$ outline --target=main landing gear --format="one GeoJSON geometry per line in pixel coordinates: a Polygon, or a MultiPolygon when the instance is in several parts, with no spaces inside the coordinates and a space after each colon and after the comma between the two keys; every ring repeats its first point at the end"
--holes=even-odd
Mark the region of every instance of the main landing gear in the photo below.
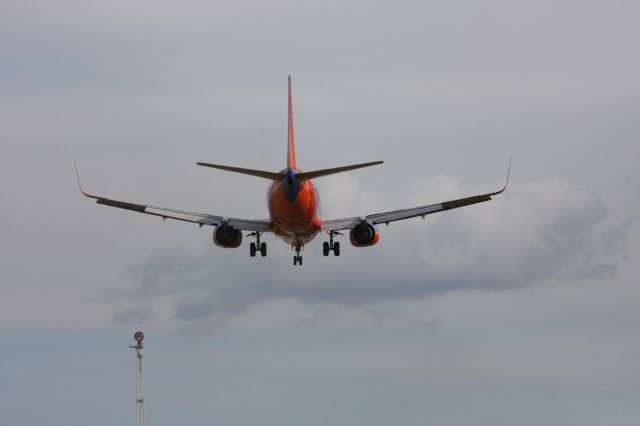
{"type": "Polygon", "coordinates": [[[295,248],[296,254],[293,258],[293,264],[296,265],[302,265],[302,258],[300,255],[301,246],[300,245],[296,245],[295,248]]]}
{"type": "Polygon", "coordinates": [[[256,242],[252,242],[250,245],[250,257],[256,257],[256,252],[260,252],[262,257],[266,257],[267,253],[267,246],[265,242],[260,243],[260,237],[263,232],[254,232],[247,235],[248,236],[255,236],[256,242]]]}
{"type": "Polygon", "coordinates": [[[323,255],[327,257],[332,250],[335,256],[340,256],[340,242],[333,242],[334,235],[344,235],[337,231],[328,231],[329,237],[329,242],[324,241],[323,246],[323,255]]]}

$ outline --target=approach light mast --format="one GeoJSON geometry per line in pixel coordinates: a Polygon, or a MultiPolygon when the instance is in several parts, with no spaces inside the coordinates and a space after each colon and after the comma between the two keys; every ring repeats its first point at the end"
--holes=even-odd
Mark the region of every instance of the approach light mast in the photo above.
{"type": "Polygon", "coordinates": [[[137,422],[137,426],[146,426],[146,421],[144,403],[144,389],[143,362],[142,364],[143,356],[142,352],[144,335],[142,331],[138,331],[134,334],[134,338],[137,343],[135,346],[130,346],[130,348],[136,349],[137,359],[137,385],[136,400],[137,422]]]}

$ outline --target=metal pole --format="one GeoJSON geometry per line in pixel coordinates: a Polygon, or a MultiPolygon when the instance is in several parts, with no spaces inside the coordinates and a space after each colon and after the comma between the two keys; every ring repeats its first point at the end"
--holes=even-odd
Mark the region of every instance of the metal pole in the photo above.
{"type": "Polygon", "coordinates": [[[144,405],[144,385],[143,366],[142,362],[143,356],[142,352],[144,335],[141,331],[137,331],[133,336],[137,343],[135,346],[130,346],[130,348],[136,349],[137,359],[137,372],[138,370],[137,379],[136,406],[137,422],[137,426],[146,426],[145,410],[144,405]]]}

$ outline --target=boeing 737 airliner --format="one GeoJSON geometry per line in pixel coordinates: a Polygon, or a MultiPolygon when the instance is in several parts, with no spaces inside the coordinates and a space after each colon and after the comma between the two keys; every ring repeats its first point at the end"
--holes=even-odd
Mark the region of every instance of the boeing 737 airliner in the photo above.
{"type": "Polygon", "coordinates": [[[310,242],[321,232],[327,232],[328,240],[323,243],[323,254],[327,257],[331,251],[338,257],[340,253],[340,243],[333,239],[338,235],[344,235],[339,231],[349,231],[351,244],[357,247],[367,247],[375,244],[380,240],[377,225],[426,215],[491,200],[492,196],[502,193],[506,188],[509,176],[510,166],[504,187],[498,191],[439,203],[399,210],[340,219],[324,220],[318,215],[319,197],[311,179],[328,175],[376,165],[384,163],[379,161],[305,172],[297,167],[295,155],[292,106],[291,78],[289,75],[288,86],[288,139],[286,168],[278,172],[265,171],[198,162],[197,165],[260,177],[272,181],[268,194],[269,219],[257,220],[236,218],[189,212],[115,200],[87,193],[83,188],[76,168],[76,175],[79,188],[83,195],[93,199],[99,204],[125,209],[157,216],[196,223],[201,227],[205,225],[214,226],[213,241],[218,246],[228,248],[236,248],[240,246],[243,238],[243,231],[248,232],[247,237],[255,238],[255,242],[250,242],[250,256],[255,257],[258,251],[263,258],[267,253],[267,244],[260,241],[263,233],[272,233],[289,244],[296,253],[293,259],[293,265],[302,265],[301,249],[310,242]]]}

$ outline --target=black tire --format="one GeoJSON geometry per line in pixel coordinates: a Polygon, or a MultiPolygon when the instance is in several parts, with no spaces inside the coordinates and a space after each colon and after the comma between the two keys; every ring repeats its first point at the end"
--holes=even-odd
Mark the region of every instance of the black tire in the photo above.
{"type": "Polygon", "coordinates": [[[325,241],[323,244],[323,254],[324,256],[328,256],[329,255],[330,249],[329,243],[325,241]]]}
{"type": "Polygon", "coordinates": [[[256,244],[252,242],[250,245],[250,255],[251,257],[255,257],[257,249],[256,246],[256,244]]]}
{"type": "Polygon", "coordinates": [[[333,249],[335,257],[340,255],[340,243],[335,241],[333,249]]]}
{"type": "Polygon", "coordinates": [[[298,256],[299,265],[302,265],[302,257],[300,256],[298,256]]]}
{"type": "Polygon", "coordinates": [[[297,260],[298,260],[297,256],[294,256],[293,259],[293,264],[296,265],[297,265],[297,260]]]}
{"type": "Polygon", "coordinates": [[[266,257],[267,253],[267,246],[265,242],[262,242],[260,246],[260,250],[261,254],[262,257],[266,257]]]}

